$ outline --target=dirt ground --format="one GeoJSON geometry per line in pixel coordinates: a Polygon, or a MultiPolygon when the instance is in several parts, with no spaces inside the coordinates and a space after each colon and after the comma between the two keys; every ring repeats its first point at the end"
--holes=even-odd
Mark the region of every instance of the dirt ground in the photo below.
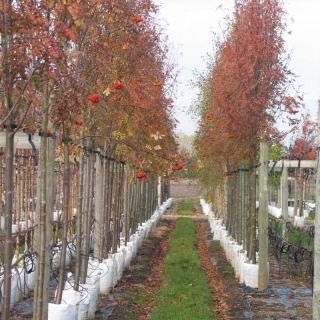
{"type": "MultiPolygon", "coordinates": [[[[234,270],[227,260],[223,250],[218,241],[213,241],[207,217],[201,213],[197,199],[194,205],[194,216],[188,216],[195,221],[197,233],[197,246],[202,265],[202,270],[206,274],[212,295],[213,304],[216,310],[217,319],[257,319],[274,320],[290,319],[307,320],[312,319],[312,293],[310,285],[290,278],[274,259],[269,261],[269,289],[262,293],[240,284],[234,275],[234,270]]],[[[163,284],[162,269],[165,257],[169,249],[169,237],[172,230],[174,230],[177,217],[177,202],[173,203],[171,210],[166,213],[163,219],[144,241],[136,256],[129,267],[124,273],[122,278],[112,292],[105,296],[100,296],[96,319],[126,320],[135,319],[141,320],[149,319],[157,292],[163,284]],[[138,296],[138,300],[132,299],[138,296]]],[[[12,311],[10,319],[32,319],[32,296],[27,299],[19,302],[12,311]]]]}
{"type": "MultiPolygon", "coordinates": [[[[197,231],[197,246],[203,267],[203,271],[207,276],[211,288],[213,303],[216,309],[217,319],[263,319],[267,320],[278,319],[297,319],[301,320],[312,319],[312,297],[310,285],[290,279],[279,266],[275,260],[270,260],[270,288],[264,292],[259,292],[242,284],[235,278],[233,268],[227,260],[222,247],[217,241],[213,241],[209,224],[198,205],[194,205],[195,215],[190,218],[195,220],[197,231]]],[[[162,265],[169,247],[168,241],[170,233],[173,229],[177,214],[174,205],[155,230],[144,242],[136,257],[113,292],[100,300],[99,306],[100,310],[96,314],[96,319],[112,319],[117,320],[142,319],[149,319],[152,311],[152,304],[157,292],[163,284],[162,273],[162,265]],[[142,293],[143,298],[134,303],[132,297],[142,293]]]]}

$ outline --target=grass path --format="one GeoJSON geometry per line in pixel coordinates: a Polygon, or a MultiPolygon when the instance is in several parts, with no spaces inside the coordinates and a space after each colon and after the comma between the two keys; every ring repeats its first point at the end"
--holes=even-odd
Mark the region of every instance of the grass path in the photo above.
{"type": "Polygon", "coordinates": [[[150,320],[172,319],[179,320],[198,320],[215,319],[211,294],[207,279],[201,269],[201,265],[196,246],[196,233],[195,226],[192,220],[188,218],[178,218],[176,228],[171,234],[170,239],[170,249],[167,255],[164,266],[164,285],[160,290],[154,304],[154,308],[150,320]]]}

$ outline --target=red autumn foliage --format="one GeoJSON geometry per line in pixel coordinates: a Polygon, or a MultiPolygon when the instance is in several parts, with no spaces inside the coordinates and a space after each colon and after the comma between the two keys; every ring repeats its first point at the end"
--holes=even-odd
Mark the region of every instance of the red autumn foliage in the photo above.
{"type": "Polygon", "coordinates": [[[125,86],[121,83],[118,83],[114,84],[114,89],[119,90],[123,89],[124,87],[125,86]]]}
{"type": "Polygon", "coordinates": [[[213,117],[210,115],[206,115],[207,120],[213,120],[213,117]]]}
{"type": "Polygon", "coordinates": [[[77,126],[82,126],[83,124],[84,123],[80,120],[74,120],[74,124],[77,126]]]}
{"type": "Polygon", "coordinates": [[[202,123],[197,124],[201,127],[204,127],[204,124],[202,123]]]}
{"type": "Polygon", "coordinates": [[[98,94],[92,94],[94,95],[90,95],[88,99],[93,103],[98,103],[100,100],[100,95],[98,94]]]}
{"type": "Polygon", "coordinates": [[[46,130],[46,134],[50,136],[51,135],[53,134],[51,130],[46,130]]]}
{"type": "Polygon", "coordinates": [[[162,82],[158,82],[153,84],[155,85],[153,86],[158,87],[160,87],[164,84],[162,82]]]}
{"type": "Polygon", "coordinates": [[[230,139],[234,139],[234,134],[228,134],[227,138],[230,139]]]}
{"type": "Polygon", "coordinates": [[[142,22],[144,19],[141,17],[131,17],[130,19],[135,22],[138,23],[142,22]]]}
{"type": "Polygon", "coordinates": [[[148,175],[146,173],[140,172],[136,174],[137,179],[139,179],[139,180],[144,178],[148,175]]]}
{"type": "Polygon", "coordinates": [[[184,167],[184,163],[180,163],[182,164],[175,165],[173,168],[173,170],[177,171],[182,169],[184,167]]]}

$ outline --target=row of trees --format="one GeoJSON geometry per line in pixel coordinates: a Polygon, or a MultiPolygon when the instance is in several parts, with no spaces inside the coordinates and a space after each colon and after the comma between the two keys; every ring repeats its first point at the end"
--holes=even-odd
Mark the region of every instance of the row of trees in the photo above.
{"type": "MultiPolygon", "coordinates": [[[[199,76],[198,83],[200,93],[194,109],[195,113],[200,117],[199,129],[196,135],[195,145],[200,161],[200,179],[208,191],[207,196],[210,201],[215,204],[215,212],[222,215],[229,231],[234,235],[239,234],[238,242],[243,242],[252,262],[256,264],[256,227],[257,223],[256,206],[256,171],[269,159],[259,160],[259,148],[260,142],[266,141],[270,146],[280,142],[288,131],[279,128],[279,120],[290,125],[290,130],[297,130],[299,122],[297,116],[302,105],[303,98],[294,89],[294,74],[287,68],[290,57],[286,53],[283,35],[287,27],[285,20],[286,14],[283,8],[283,2],[279,0],[262,1],[254,0],[236,0],[234,8],[233,16],[227,17],[222,39],[216,39],[214,56],[209,61],[206,73],[199,76]],[[234,194],[235,190],[240,193],[234,194]]],[[[265,283],[258,287],[264,289],[265,283]]]]}
{"type": "MultiPolygon", "coordinates": [[[[285,20],[286,14],[281,0],[235,0],[235,10],[232,16],[227,17],[222,39],[216,39],[214,56],[209,60],[206,73],[199,75],[196,85],[201,89],[193,110],[200,119],[199,128],[196,132],[195,146],[199,158],[198,162],[199,176],[207,191],[207,199],[214,204],[214,210],[223,220],[231,234],[239,243],[243,243],[250,259],[256,264],[256,231],[257,225],[256,202],[256,174],[259,169],[259,198],[260,202],[259,215],[259,291],[268,287],[267,272],[267,238],[266,231],[268,220],[266,201],[268,173],[268,145],[279,150],[278,160],[285,159],[312,160],[319,156],[319,147],[315,147],[316,143],[316,130],[318,126],[318,145],[319,143],[319,125],[307,115],[299,119],[298,115],[303,105],[303,98],[294,88],[295,75],[287,68],[290,57],[286,53],[283,35],[287,27],[285,20]],[[296,130],[297,136],[288,150],[283,150],[280,144],[287,133],[296,130]]],[[[317,203],[315,226],[313,297],[313,319],[319,318],[319,204],[317,203]]],[[[295,172],[297,184],[303,185],[304,171],[298,167],[295,172]]],[[[317,182],[316,201],[319,195],[319,173],[317,173],[317,182]]],[[[282,203],[282,208],[286,207],[287,203],[282,203]]]]}
{"type": "MultiPolygon", "coordinates": [[[[142,174],[147,183],[149,179],[154,187],[157,176],[168,178],[174,172],[172,167],[181,163],[173,133],[176,123],[172,114],[174,87],[176,77],[174,57],[167,44],[156,19],[158,8],[152,1],[139,0],[125,1],[103,1],[99,0],[75,1],[28,0],[18,1],[6,0],[0,3],[1,17],[0,25],[1,47],[0,89],[1,103],[0,124],[6,131],[4,185],[5,205],[4,283],[2,319],[9,319],[11,261],[12,257],[12,216],[16,209],[13,205],[16,189],[14,183],[14,137],[18,129],[24,131],[31,138],[35,131],[41,135],[39,158],[37,165],[37,203],[36,228],[37,278],[35,290],[34,319],[46,319],[48,295],[47,288],[47,267],[50,260],[51,216],[54,209],[55,181],[55,158],[61,158],[63,165],[63,211],[68,212],[70,197],[70,158],[78,161],[77,244],[83,239],[83,249],[87,252],[89,231],[91,227],[93,186],[106,185],[100,190],[113,190],[100,195],[101,203],[109,204],[99,209],[105,211],[105,217],[111,217],[109,201],[113,201],[115,220],[121,214],[117,200],[127,182],[133,183],[137,181],[135,175],[142,174]],[[100,155],[98,160],[93,154],[100,155]]],[[[127,196],[142,192],[141,199],[154,199],[153,189],[130,189],[127,196]]],[[[63,239],[67,239],[68,214],[64,214],[63,239]]],[[[66,253],[65,241],[62,247],[62,257],[66,253]]],[[[65,275],[62,271],[60,277],[61,284],[65,275]]],[[[105,257],[101,250],[98,257],[105,257]]]]}

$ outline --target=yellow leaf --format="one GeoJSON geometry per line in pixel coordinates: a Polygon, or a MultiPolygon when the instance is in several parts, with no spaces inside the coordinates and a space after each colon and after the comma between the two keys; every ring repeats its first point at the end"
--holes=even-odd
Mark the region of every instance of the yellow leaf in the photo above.
{"type": "Polygon", "coordinates": [[[109,87],[107,87],[103,93],[104,94],[107,96],[110,95],[111,91],[109,87]]]}

